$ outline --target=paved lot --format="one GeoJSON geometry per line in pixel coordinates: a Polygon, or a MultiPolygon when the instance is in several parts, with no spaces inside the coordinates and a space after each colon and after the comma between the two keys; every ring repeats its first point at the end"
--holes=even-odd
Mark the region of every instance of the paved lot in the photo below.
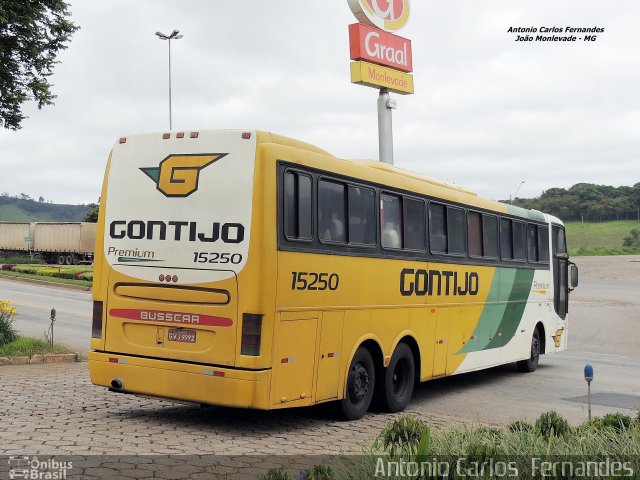
{"type": "MultiPolygon", "coordinates": [[[[7,455],[84,453],[133,454],[280,454],[318,454],[357,453],[394,417],[389,414],[374,414],[355,422],[343,422],[336,419],[328,407],[268,412],[184,405],[117,394],[90,384],[86,363],[60,365],[2,367],[0,393],[0,453],[7,455]]],[[[443,416],[430,416],[412,410],[412,413],[435,425],[444,425],[454,420],[443,416]]]]}

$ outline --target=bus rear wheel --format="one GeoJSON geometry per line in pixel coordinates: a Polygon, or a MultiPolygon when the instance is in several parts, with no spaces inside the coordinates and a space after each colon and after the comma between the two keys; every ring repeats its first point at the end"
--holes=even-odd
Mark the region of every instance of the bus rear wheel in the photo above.
{"type": "Polygon", "coordinates": [[[400,343],[396,348],[391,358],[389,365],[385,370],[384,381],[384,392],[382,400],[383,406],[388,410],[392,412],[398,412],[403,411],[410,402],[415,382],[415,364],[413,355],[409,346],[405,343],[400,343]]]}
{"type": "Polygon", "coordinates": [[[531,354],[529,359],[517,362],[517,367],[519,371],[527,373],[534,372],[537,368],[539,361],[540,354],[541,350],[541,346],[539,330],[536,328],[532,337],[531,348],[531,354]]]}
{"type": "Polygon", "coordinates": [[[369,351],[363,347],[359,347],[352,360],[349,369],[345,397],[339,404],[341,413],[344,418],[348,420],[355,420],[361,418],[367,411],[370,405],[373,394],[375,382],[375,371],[373,359],[369,351]]]}

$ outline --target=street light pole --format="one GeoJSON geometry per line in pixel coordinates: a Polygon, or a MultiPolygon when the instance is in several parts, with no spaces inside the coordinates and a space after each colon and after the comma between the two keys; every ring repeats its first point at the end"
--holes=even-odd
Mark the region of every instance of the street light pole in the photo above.
{"type": "Polygon", "coordinates": [[[169,35],[164,34],[159,31],[155,33],[161,40],[168,40],[168,56],[169,78],[169,116],[170,130],[172,130],[172,96],[171,73],[171,40],[177,40],[183,37],[178,30],[173,30],[173,32],[169,35]]]}
{"type": "Polygon", "coordinates": [[[524,179],[523,181],[521,181],[516,190],[513,199],[512,198],[511,203],[513,206],[513,201],[515,201],[517,197],[517,195],[521,186],[525,183],[524,179]]]}

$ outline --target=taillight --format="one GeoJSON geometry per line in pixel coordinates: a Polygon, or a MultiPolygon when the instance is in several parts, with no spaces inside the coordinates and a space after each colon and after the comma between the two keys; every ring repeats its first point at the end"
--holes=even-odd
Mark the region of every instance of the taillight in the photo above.
{"type": "Polygon", "coordinates": [[[262,320],[263,314],[253,314],[243,313],[242,330],[241,355],[259,356],[260,354],[262,320]]]}
{"type": "Polygon", "coordinates": [[[92,330],[92,338],[98,339],[102,339],[102,329],[103,307],[103,302],[99,301],[94,301],[93,304],[92,330]]]}

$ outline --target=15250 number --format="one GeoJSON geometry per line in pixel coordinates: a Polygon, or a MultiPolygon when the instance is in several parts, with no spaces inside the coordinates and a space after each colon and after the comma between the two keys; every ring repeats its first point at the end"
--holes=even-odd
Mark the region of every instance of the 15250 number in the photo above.
{"type": "Polygon", "coordinates": [[[314,290],[323,291],[328,289],[334,291],[338,289],[340,280],[338,274],[334,273],[297,272],[296,272],[292,272],[292,277],[291,290],[314,290]]]}
{"type": "Polygon", "coordinates": [[[221,253],[213,252],[209,253],[205,252],[194,252],[194,262],[199,263],[222,264],[237,264],[241,263],[242,259],[242,255],[238,253],[230,254],[232,253],[221,253]]]}

